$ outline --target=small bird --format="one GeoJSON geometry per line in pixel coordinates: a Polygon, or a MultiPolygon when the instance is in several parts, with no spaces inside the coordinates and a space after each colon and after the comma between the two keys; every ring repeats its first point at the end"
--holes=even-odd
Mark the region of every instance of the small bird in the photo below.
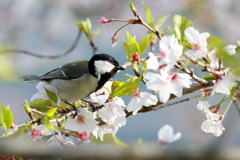
{"type": "Polygon", "coordinates": [[[113,57],[107,54],[96,54],[89,60],[76,61],[66,64],[59,68],[53,70],[42,75],[28,75],[20,77],[25,81],[30,82],[38,82],[42,81],[46,84],[54,86],[58,90],[57,94],[63,102],[71,106],[75,111],[74,118],[77,114],[78,110],[76,106],[69,103],[71,102],[75,102],[79,100],[82,100],[93,92],[97,91],[99,89],[120,70],[126,70],[121,66],[120,66],[117,60],[113,57]]]}

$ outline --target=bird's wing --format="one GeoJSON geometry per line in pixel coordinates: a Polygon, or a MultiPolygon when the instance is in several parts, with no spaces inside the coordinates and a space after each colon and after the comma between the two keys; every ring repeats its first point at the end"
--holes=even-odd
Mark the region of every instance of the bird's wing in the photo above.
{"type": "Polygon", "coordinates": [[[61,67],[61,71],[65,77],[67,77],[69,79],[73,79],[81,77],[85,74],[89,72],[88,69],[88,61],[86,60],[82,61],[77,61],[69,63],[61,67]]]}
{"type": "Polygon", "coordinates": [[[64,73],[63,71],[62,73],[62,68],[57,68],[53,70],[48,72],[49,73],[46,73],[37,77],[39,77],[39,80],[44,80],[59,79],[69,79],[64,73]]]}

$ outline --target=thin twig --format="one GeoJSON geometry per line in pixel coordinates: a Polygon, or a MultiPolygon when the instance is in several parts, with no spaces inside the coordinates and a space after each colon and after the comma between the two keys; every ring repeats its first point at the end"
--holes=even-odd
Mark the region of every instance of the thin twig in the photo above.
{"type": "Polygon", "coordinates": [[[159,106],[153,107],[152,110],[156,110],[168,107],[169,106],[170,106],[180,103],[192,100],[193,99],[200,97],[202,95],[196,95],[198,96],[191,97],[181,100],[171,103],[167,103],[159,106]]]}
{"type": "Polygon", "coordinates": [[[175,63],[175,67],[190,75],[194,80],[200,83],[206,84],[207,82],[207,81],[199,77],[194,74],[194,70],[191,69],[190,71],[188,68],[184,67],[182,67],[183,63],[179,61],[179,63],[178,61],[176,65],[175,63]],[[180,65],[182,66],[179,66],[180,65]]]}
{"type": "Polygon", "coordinates": [[[237,103],[237,101],[233,101],[233,102],[237,109],[240,116],[240,107],[237,103]]]}
{"type": "Polygon", "coordinates": [[[137,19],[131,19],[131,24],[140,24],[144,26],[152,32],[160,39],[162,39],[161,35],[159,31],[157,29],[153,28],[143,21],[142,17],[140,15],[137,11],[135,7],[134,6],[130,6],[131,9],[135,17],[139,18],[137,19]]]}
{"type": "Polygon", "coordinates": [[[18,49],[12,49],[4,50],[0,50],[0,53],[21,53],[36,57],[41,58],[55,59],[65,56],[75,49],[78,43],[81,36],[81,32],[82,33],[80,29],[79,30],[77,36],[74,42],[70,47],[70,48],[66,50],[66,51],[61,54],[55,55],[43,55],[38,53],[34,53],[26,50],[18,49]]]}
{"type": "Polygon", "coordinates": [[[204,67],[204,71],[205,71],[212,74],[217,75],[225,75],[229,72],[230,68],[226,68],[219,71],[212,69],[203,63],[197,60],[193,59],[185,52],[183,53],[186,58],[190,60],[195,64],[200,65],[198,66],[204,67]]]}

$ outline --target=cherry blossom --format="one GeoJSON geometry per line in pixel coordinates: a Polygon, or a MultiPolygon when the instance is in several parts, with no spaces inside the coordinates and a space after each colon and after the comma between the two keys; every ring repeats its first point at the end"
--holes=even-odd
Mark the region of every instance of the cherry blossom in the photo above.
{"type": "Polygon", "coordinates": [[[176,37],[175,39],[175,35],[170,35],[172,36],[163,36],[160,42],[159,41],[160,55],[166,64],[171,64],[176,62],[182,54],[182,52],[183,46],[179,45],[177,39],[176,37]]]}
{"type": "Polygon", "coordinates": [[[197,105],[197,109],[203,112],[204,114],[207,118],[208,119],[204,121],[201,126],[201,130],[207,133],[212,133],[216,136],[220,136],[225,128],[222,126],[221,121],[221,115],[218,114],[220,107],[217,107],[215,112],[214,113],[209,110],[210,105],[208,101],[199,101],[197,105]]]}
{"type": "Polygon", "coordinates": [[[217,54],[217,49],[215,48],[211,51],[210,52],[208,55],[211,61],[210,63],[210,67],[213,69],[218,69],[219,67],[219,58],[217,54]]]}
{"type": "Polygon", "coordinates": [[[135,115],[142,107],[142,106],[146,106],[147,107],[151,105],[155,105],[156,104],[158,100],[156,96],[151,94],[147,92],[143,92],[139,90],[137,90],[133,93],[133,97],[129,103],[127,107],[127,111],[130,112],[134,112],[131,114],[135,115]]]}
{"type": "Polygon", "coordinates": [[[151,90],[155,91],[159,93],[159,98],[161,102],[166,103],[169,99],[171,94],[176,94],[176,85],[174,85],[171,81],[171,77],[165,72],[161,72],[161,75],[159,74],[148,72],[147,72],[144,77],[144,78],[148,80],[147,84],[146,82],[146,87],[150,90],[151,90]]]}
{"type": "Polygon", "coordinates": [[[209,113],[211,114],[207,114],[210,116],[207,116],[207,120],[204,121],[201,126],[201,130],[207,133],[212,133],[216,136],[219,137],[225,129],[222,125],[220,119],[221,116],[219,114],[213,113],[209,113]]]}
{"type": "Polygon", "coordinates": [[[93,113],[87,110],[89,109],[85,108],[80,108],[79,110],[79,114],[73,119],[71,119],[65,123],[65,128],[70,130],[82,132],[86,132],[90,133],[91,132],[96,128],[98,123],[95,119],[95,117],[93,113]]]}
{"type": "MultiPolygon", "coordinates": [[[[34,101],[36,99],[50,99],[47,94],[45,88],[50,91],[51,91],[56,94],[57,94],[58,90],[54,87],[50,85],[48,85],[43,82],[39,82],[36,87],[39,92],[39,93],[34,94],[31,98],[31,101],[34,101]]],[[[61,99],[58,97],[57,105],[59,106],[61,102],[61,99]]]]}
{"type": "Polygon", "coordinates": [[[62,134],[60,131],[57,131],[58,134],[53,136],[49,138],[46,144],[47,146],[60,147],[71,147],[76,146],[76,145],[72,139],[63,135],[62,134]]]}
{"type": "Polygon", "coordinates": [[[240,79],[239,78],[237,75],[232,74],[228,74],[228,75],[219,76],[215,77],[218,79],[215,81],[214,82],[215,84],[211,93],[211,95],[215,95],[213,94],[218,93],[229,95],[230,93],[230,87],[235,86],[237,85],[236,81],[240,79]]]}
{"type": "Polygon", "coordinates": [[[210,105],[208,101],[198,101],[198,103],[196,107],[197,107],[197,109],[201,111],[206,115],[210,112],[211,112],[209,109],[210,105]]]}
{"type": "Polygon", "coordinates": [[[181,97],[182,95],[182,93],[183,87],[188,88],[190,88],[191,83],[192,85],[191,76],[187,75],[189,74],[183,73],[170,73],[171,76],[172,74],[172,81],[171,81],[176,87],[175,86],[176,92],[177,93],[173,93],[178,97],[181,97]]]}
{"type": "Polygon", "coordinates": [[[107,124],[101,125],[96,128],[92,133],[96,138],[100,138],[101,141],[105,140],[104,139],[104,135],[106,134],[110,134],[114,136],[115,136],[115,135],[117,132],[119,128],[119,127],[112,125],[111,126],[111,122],[108,121],[107,124]]]}
{"type": "Polygon", "coordinates": [[[197,59],[201,57],[205,57],[206,56],[208,52],[207,45],[207,38],[211,35],[208,32],[202,33],[201,34],[196,30],[192,27],[189,27],[185,29],[184,33],[187,40],[192,46],[190,50],[187,51],[188,55],[189,53],[192,59],[197,59]]]}
{"type": "Polygon", "coordinates": [[[175,134],[174,135],[173,127],[167,124],[163,126],[163,128],[162,126],[158,132],[158,136],[159,142],[163,145],[173,142],[181,138],[181,134],[182,133],[178,132],[175,134]]]}
{"type": "Polygon", "coordinates": [[[96,92],[95,92],[91,94],[90,95],[90,100],[88,100],[94,103],[94,104],[101,105],[105,103],[109,96],[111,92],[111,88],[113,81],[109,81],[107,82],[106,82],[104,86],[96,92]]]}
{"type": "Polygon", "coordinates": [[[236,50],[237,46],[235,45],[228,45],[225,47],[224,48],[227,52],[229,55],[233,55],[236,54],[236,50]]]}
{"type": "Polygon", "coordinates": [[[98,115],[103,121],[107,123],[110,122],[112,125],[120,127],[124,126],[126,123],[126,114],[123,109],[122,107],[125,107],[124,102],[120,97],[114,97],[113,100],[104,104],[104,108],[103,106],[98,112],[98,115]]]}

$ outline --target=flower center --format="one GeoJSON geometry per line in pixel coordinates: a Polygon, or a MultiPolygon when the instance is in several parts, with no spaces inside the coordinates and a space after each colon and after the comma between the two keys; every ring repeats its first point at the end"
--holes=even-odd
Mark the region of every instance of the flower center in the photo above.
{"type": "Polygon", "coordinates": [[[80,114],[77,118],[77,122],[83,124],[81,123],[85,123],[85,117],[81,115],[80,114]]]}
{"type": "Polygon", "coordinates": [[[134,93],[134,97],[140,97],[140,94],[143,93],[139,90],[136,90],[134,93]]]}
{"type": "Polygon", "coordinates": [[[198,44],[194,44],[193,47],[194,50],[198,50],[202,47],[198,44]]]}

